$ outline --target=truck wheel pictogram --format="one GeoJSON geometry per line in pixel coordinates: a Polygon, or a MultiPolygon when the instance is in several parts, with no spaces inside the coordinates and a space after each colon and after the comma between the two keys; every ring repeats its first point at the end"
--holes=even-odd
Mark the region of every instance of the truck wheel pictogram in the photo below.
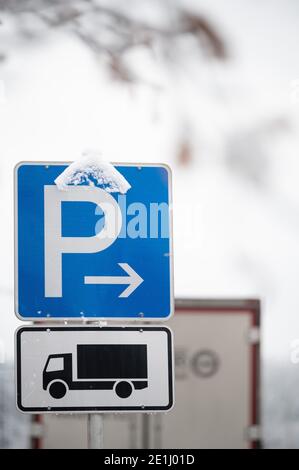
{"type": "Polygon", "coordinates": [[[56,399],[60,399],[64,397],[67,391],[67,387],[65,383],[61,381],[55,381],[51,383],[49,387],[49,392],[52,397],[56,399]]]}
{"type": "Polygon", "coordinates": [[[116,394],[121,398],[127,398],[132,394],[133,388],[130,382],[125,381],[121,381],[116,384],[115,389],[116,394]]]}

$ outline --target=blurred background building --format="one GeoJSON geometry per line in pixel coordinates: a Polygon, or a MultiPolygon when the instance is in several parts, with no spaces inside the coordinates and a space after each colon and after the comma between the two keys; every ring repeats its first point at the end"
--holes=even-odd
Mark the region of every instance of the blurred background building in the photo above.
{"type": "MultiPolygon", "coordinates": [[[[21,0],[0,0],[0,213],[1,217],[0,252],[0,360],[7,367],[13,362],[13,333],[18,323],[13,314],[13,167],[19,160],[74,160],[87,148],[98,148],[113,161],[169,162],[174,170],[175,295],[182,297],[257,297],[262,299],[262,411],[264,444],[269,447],[299,447],[299,406],[297,398],[299,366],[296,353],[299,346],[299,299],[297,283],[299,278],[299,196],[298,183],[299,113],[298,2],[294,0],[164,0],[21,0]]],[[[3,409],[6,393],[0,383],[0,442],[3,447],[11,445],[6,435],[11,427],[4,420],[3,409]]]]}

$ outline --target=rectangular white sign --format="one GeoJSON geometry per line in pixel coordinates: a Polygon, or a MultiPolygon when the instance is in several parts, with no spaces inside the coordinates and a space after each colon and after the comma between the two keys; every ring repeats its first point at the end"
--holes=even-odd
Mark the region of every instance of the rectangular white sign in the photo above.
{"type": "Polygon", "coordinates": [[[17,381],[17,407],[24,412],[79,412],[166,411],[173,407],[173,389],[172,333],[167,327],[67,327],[47,326],[45,327],[22,327],[17,330],[16,337],[17,381]]]}

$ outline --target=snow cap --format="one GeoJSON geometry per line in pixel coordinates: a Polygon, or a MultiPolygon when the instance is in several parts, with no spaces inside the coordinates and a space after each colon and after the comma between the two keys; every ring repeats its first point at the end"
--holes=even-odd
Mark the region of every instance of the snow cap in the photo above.
{"type": "Polygon", "coordinates": [[[100,152],[92,150],[84,151],[81,158],[72,163],[54,180],[59,190],[67,190],[68,185],[78,185],[83,183],[87,183],[90,185],[101,185],[108,193],[118,192],[124,195],[131,187],[131,186],[121,173],[110,163],[104,160],[100,152]]]}

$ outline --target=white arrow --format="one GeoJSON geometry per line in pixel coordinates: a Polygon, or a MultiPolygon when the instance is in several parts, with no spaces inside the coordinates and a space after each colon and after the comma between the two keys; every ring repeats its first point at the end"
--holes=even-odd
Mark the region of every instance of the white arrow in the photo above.
{"type": "Polygon", "coordinates": [[[134,292],[144,280],[135,272],[133,268],[131,268],[129,264],[125,263],[118,263],[121,268],[126,271],[129,276],[85,276],[84,279],[85,284],[114,284],[116,285],[129,284],[127,288],[118,296],[121,298],[127,298],[130,294],[134,292]]]}

